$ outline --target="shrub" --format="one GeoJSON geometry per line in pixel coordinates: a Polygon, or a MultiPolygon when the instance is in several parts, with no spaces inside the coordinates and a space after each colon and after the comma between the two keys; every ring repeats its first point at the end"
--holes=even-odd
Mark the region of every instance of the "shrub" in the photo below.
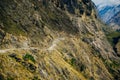
{"type": "Polygon", "coordinates": [[[86,66],[82,64],[81,63],[80,70],[80,71],[84,71],[86,68],[86,66]]]}
{"type": "Polygon", "coordinates": [[[76,59],[74,58],[72,58],[70,62],[70,63],[73,67],[76,63],[76,59]]]}
{"type": "Polygon", "coordinates": [[[23,57],[24,60],[30,60],[35,63],[35,60],[33,56],[27,53],[27,55],[26,53],[23,57]]]}

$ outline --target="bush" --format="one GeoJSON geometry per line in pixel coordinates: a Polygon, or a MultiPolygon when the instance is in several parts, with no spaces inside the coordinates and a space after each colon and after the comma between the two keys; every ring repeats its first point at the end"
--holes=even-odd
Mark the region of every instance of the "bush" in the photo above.
{"type": "Polygon", "coordinates": [[[84,71],[86,68],[86,66],[82,64],[81,63],[80,70],[80,71],[84,71]]]}
{"type": "Polygon", "coordinates": [[[33,56],[27,53],[27,55],[26,53],[23,57],[24,60],[30,60],[35,63],[35,60],[33,56]]]}
{"type": "Polygon", "coordinates": [[[70,62],[70,63],[73,67],[76,63],[76,59],[74,58],[72,58],[70,62]]]}

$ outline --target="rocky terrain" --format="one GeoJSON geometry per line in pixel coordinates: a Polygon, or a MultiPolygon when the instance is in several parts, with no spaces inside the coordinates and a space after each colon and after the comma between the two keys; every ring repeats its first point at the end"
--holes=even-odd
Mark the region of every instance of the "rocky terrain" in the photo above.
{"type": "Polygon", "coordinates": [[[119,73],[120,75],[120,59],[117,54],[113,49],[113,48],[108,41],[106,36],[103,31],[103,27],[106,27],[97,19],[96,12],[94,5],[91,0],[8,0],[0,0],[0,80],[119,80],[120,78],[119,73]]]}

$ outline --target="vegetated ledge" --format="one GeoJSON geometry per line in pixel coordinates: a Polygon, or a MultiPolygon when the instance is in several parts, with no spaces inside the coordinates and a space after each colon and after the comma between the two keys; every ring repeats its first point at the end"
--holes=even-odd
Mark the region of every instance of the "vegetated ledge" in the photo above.
{"type": "MultiPolygon", "coordinates": [[[[118,31],[113,31],[107,34],[106,35],[108,40],[112,46],[114,51],[117,53],[118,53],[118,51],[116,46],[118,43],[120,39],[120,32],[118,31]]],[[[118,54],[116,55],[120,56],[118,54]]]]}
{"type": "MultiPolygon", "coordinates": [[[[113,49],[117,54],[118,52],[118,48],[116,46],[118,43],[120,39],[120,36],[118,37],[113,38],[113,42],[114,44],[113,49]]],[[[119,56],[120,58],[120,55],[118,55],[119,56]]]]}

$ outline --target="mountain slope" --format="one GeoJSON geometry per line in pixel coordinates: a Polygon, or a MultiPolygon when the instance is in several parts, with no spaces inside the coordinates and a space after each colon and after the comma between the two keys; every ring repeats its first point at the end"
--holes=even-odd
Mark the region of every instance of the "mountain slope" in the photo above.
{"type": "Polygon", "coordinates": [[[0,80],[57,80],[94,80],[104,80],[119,79],[119,60],[111,46],[108,42],[104,33],[101,26],[104,26],[97,19],[93,3],[89,0],[33,0],[1,0],[0,3],[0,80]]]}

